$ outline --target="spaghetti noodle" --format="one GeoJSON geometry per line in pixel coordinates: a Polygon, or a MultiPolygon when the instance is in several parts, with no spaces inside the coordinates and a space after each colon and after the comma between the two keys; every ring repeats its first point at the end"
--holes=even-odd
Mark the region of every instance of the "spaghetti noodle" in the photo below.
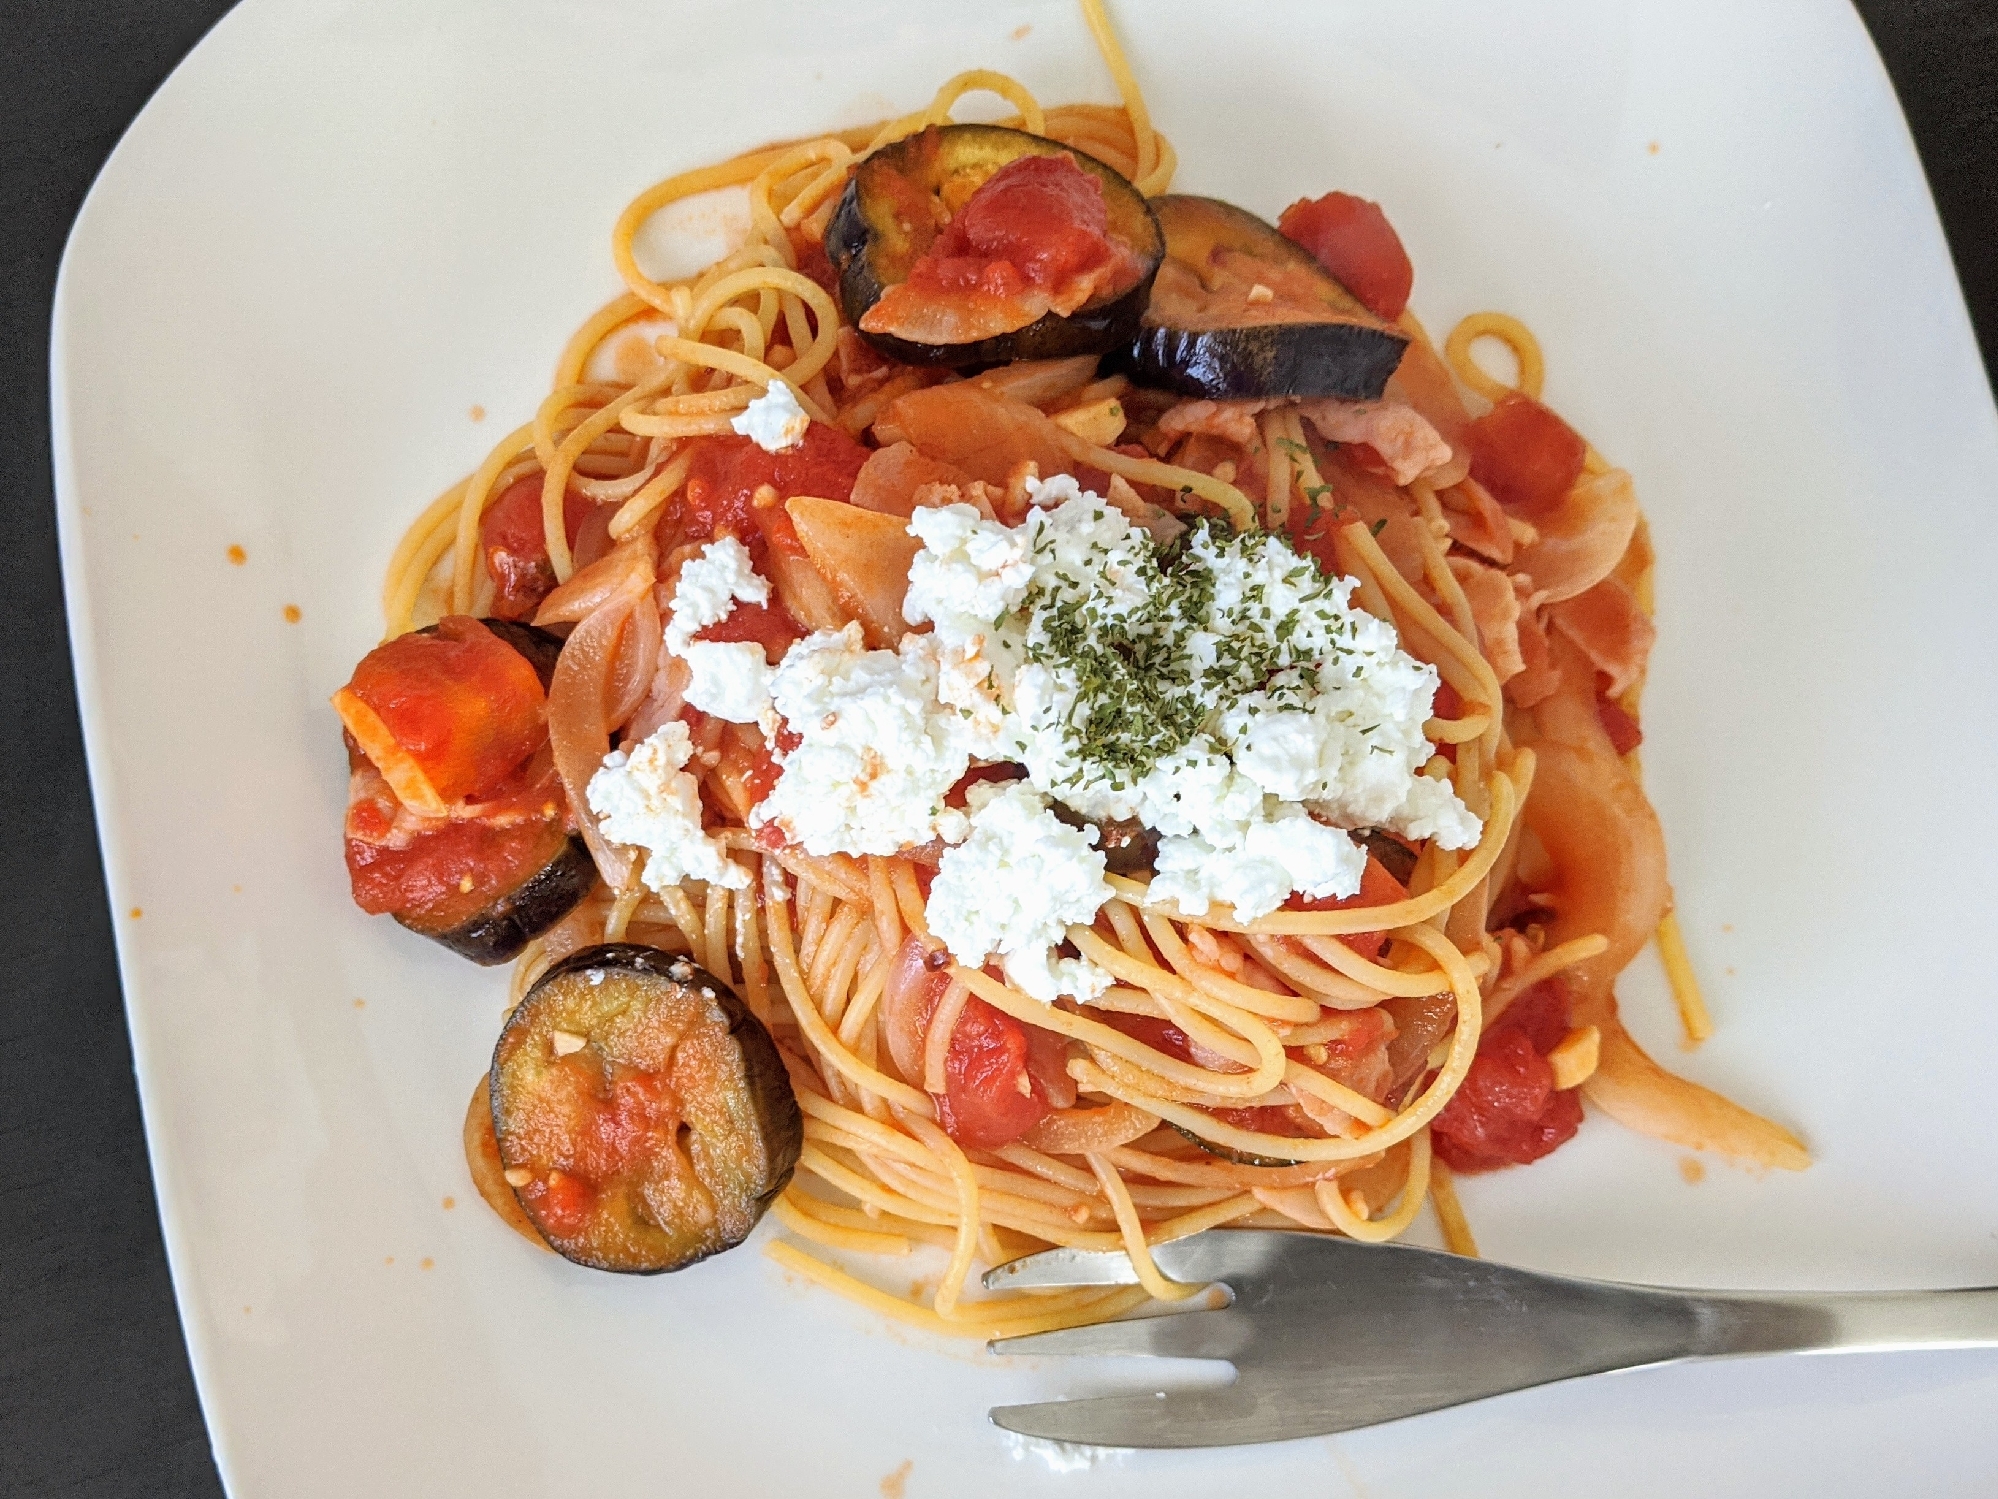
{"type": "MultiPolygon", "coordinates": [[[[381,596],[391,639],[446,614],[488,614],[496,584],[481,559],[489,513],[521,485],[534,496],[552,585],[536,618],[573,625],[548,697],[554,761],[606,882],[530,945],[511,975],[514,1002],[556,961],[592,943],[625,940],[684,954],[734,988],[776,1039],[804,1120],[798,1175],[774,1207],[785,1231],[825,1252],[898,1258],[925,1244],[950,1255],[924,1305],[888,1294],[784,1239],[769,1248],[785,1268],[919,1327],[985,1338],[1072,1325],[1187,1293],[1157,1272],[1152,1246],[1224,1225],[1291,1226],[1379,1241],[1402,1233],[1431,1199],[1451,1247],[1475,1254],[1437,1126],[1489,1049],[1480,1044],[1559,991],[1567,1011],[1551,1039],[1596,1026],[1601,1057],[1583,1088],[1641,1129],[1783,1166],[1802,1163],[1795,1139],[1729,1104],[1724,1130],[1699,1123],[1723,1102],[1655,1068],[1618,1027],[1610,983],[1662,914],[1635,894],[1663,863],[1630,762],[1603,749],[1595,675],[1608,651],[1582,610],[1533,571],[1561,516],[1503,510],[1473,477],[1394,484],[1353,445],[1318,441],[1296,404],[1267,403],[1235,441],[1202,431],[1162,440],[1161,404],[1091,371],[1043,399],[1070,466],[1161,511],[1287,534],[1356,581],[1353,596],[1444,684],[1425,735],[1438,750],[1427,766],[1482,822],[1470,848],[1414,839],[1388,896],[1240,918],[1221,904],[1191,918],[1138,877],[1110,874],[1108,904],[1066,933],[1067,949],[1108,976],[1090,1004],[1035,998],[983,966],[947,960],[925,913],[934,852],[816,855],[758,834],[746,820],[763,734],[693,714],[689,763],[726,865],[714,878],[647,887],[641,859],[603,838],[587,812],[586,785],[614,736],[629,744],[676,715],[686,687],[658,643],[703,440],[729,436],[755,400],[783,386],[811,422],[863,434],[899,399],[954,377],[868,358],[812,259],[854,164],[886,145],[948,121],[966,95],[994,93],[1016,112],[1006,124],[1096,157],[1151,197],[1169,187],[1175,165],[1097,0],[1083,6],[1122,103],[1044,107],[1017,81],[983,69],[959,74],[914,114],[682,173],[643,191],[616,220],[611,257],[626,288],[576,331],[541,408],[416,520],[395,550],[381,596]],[[1005,1144],[962,1143],[945,1117],[951,1040],[972,1008],[1006,1018],[1058,1058],[1044,1115],[1005,1144]],[[640,265],[635,238],[667,206],[725,187],[746,192],[750,227],[744,243],[689,280],[655,281],[640,265]],[[1050,1245],[1127,1251],[1142,1288],[977,1300],[962,1294],[973,1269],[1050,1245]],[[1149,415],[1138,441],[1104,442],[1076,413],[1112,396],[1149,415]],[[913,1053],[905,1043],[912,984],[938,990],[913,1053]],[[569,511],[579,493],[598,520],[588,560],[569,511]],[[935,955],[912,974],[897,962],[911,950],[935,955]],[[1523,707],[1522,675],[1545,690],[1523,707]]],[[[1540,396],[1545,366],[1533,334],[1513,318],[1483,312],[1460,322],[1437,352],[1410,317],[1411,349],[1465,429],[1470,405],[1540,396]],[[1504,343],[1518,371],[1507,384],[1471,359],[1478,339],[1504,343]]],[[[1676,926],[1658,933],[1692,1035],[1706,1025],[1676,926]]],[[[1641,533],[1617,550],[1648,616],[1650,555],[1641,533]]],[[[1590,449],[1589,475],[1614,473],[1590,449]]],[[[1634,721],[1636,685],[1617,711],[1634,721]]]]}

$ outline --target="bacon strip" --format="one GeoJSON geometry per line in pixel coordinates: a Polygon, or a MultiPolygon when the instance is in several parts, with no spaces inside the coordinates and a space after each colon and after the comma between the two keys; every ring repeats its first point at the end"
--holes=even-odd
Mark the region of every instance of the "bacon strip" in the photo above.
{"type": "Polygon", "coordinates": [[[1641,680],[1657,633],[1654,622],[1639,608],[1634,593],[1615,576],[1607,577],[1577,596],[1549,606],[1548,623],[1577,646],[1598,671],[1608,675],[1607,695],[1616,699],[1641,680]]]}
{"type": "Polygon", "coordinates": [[[1502,685],[1527,669],[1520,642],[1521,601],[1511,579],[1497,569],[1463,556],[1449,559],[1450,570],[1466,594],[1484,653],[1502,685]]]}
{"type": "Polygon", "coordinates": [[[1345,401],[1327,398],[1299,402],[1299,411],[1329,441],[1370,446],[1389,466],[1398,485],[1406,485],[1425,474],[1443,474],[1453,462],[1453,451],[1433,425],[1413,407],[1394,401],[1345,401]]]}

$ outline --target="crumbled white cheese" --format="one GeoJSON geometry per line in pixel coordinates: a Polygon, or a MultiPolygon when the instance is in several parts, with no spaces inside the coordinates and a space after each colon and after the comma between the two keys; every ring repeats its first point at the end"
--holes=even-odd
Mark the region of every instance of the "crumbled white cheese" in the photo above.
{"type": "Polygon", "coordinates": [[[964,812],[945,806],[945,795],[970,766],[971,736],[967,720],[939,703],[937,646],[930,635],[905,635],[898,651],[866,650],[858,624],[839,631],[821,631],[795,644],[775,672],[771,686],[774,708],[800,741],[784,755],[781,777],[768,798],[751,811],[752,824],[775,823],[788,839],[812,854],[886,854],[935,839],[957,843],[969,828],[964,812]]]}
{"type": "Polygon", "coordinates": [[[730,425],[736,433],[749,437],[765,451],[776,453],[796,447],[804,440],[809,426],[809,418],[800,405],[791,387],[783,381],[772,381],[763,394],[751,401],[741,414],[732,419],[730,425]]]}
{"type": "Polygon", "coordinates": [[[758,723],[769,704],[772,672],[761,645],[754,642],[696,642],[684,652],[691,674],[684,696],[690,705],[717,718],[740,723],[758,723]]]}
{"type": "Polygon", "coordinates": [[[1351,605],[1352,581],[1330,579],[1280,537],[1197,528],[1163,559],[1151,537],[1067,475],[1034,486],[1034,508],[1017,528],[982,519],[965,505],[918,511],[910,529],[925,545],[912,566],[904,616],[933,623],[941,658],[979,664],[978,688],[997,703],[998,721],[959,684],[953,697],[979,724],[982,755],[1020,759],[1034,786],[1093,819],[1136,817],[1162,836],[1157,892],[1197,916],[1218,898],[1247,920],[1273,909],[1294,890],[1318,897],[1356,894],[1365,856],[1341,828],[1377,824],[1454,849],[1474,845],[1481,825],[1448,786],[1418,774],[1432,752],[1422,733],[1438,682],[1434,668],[1402,652],[1391,627],[1351,605]]]}
{"type": "Polygon", "coordinates": [[[731,536],[706,543],[700,554],[687,560],[681,567],[665,632],[665,648],[686,661],[692,675],[684,697],[696,709],[733,722],[756,722],[768,706],[771,671],[761,646],[753,642],[709,642],[693,639],[699,631],[724,621],[739,603],[765,604],[771,596],[771,582],[755,571],[748,549],[731,536]]]}
{"type": "MultiPolygon", "coordinates": [[[[888,853],[938,839],[950,845],[931,900],[931,924],[964,962],[998,954],[1016,986],[1039,997],[1099,994],[1108,980],[1090,964],[1053,957],[1068,923],[1091,920],[1109,893],[1092,837],[1053,817],[1051,797],[1093,820],[1136,817],[1160,836],[1154,893],[1196,916],[1220,900],[1248,919],[1278,907],[1294,891],[1319,899],[1357,893],[1366,855],[1343,829],[1375,824],[1456,849],[1475,843],[1481,826],[1447,784],[1418,773],[1432,752],[1422,733],[1438,682],[1434,669],[1403,653],[1390,626],[1351,606],[1351,581],[1330,579],[1279,536],[1195,527],[1171,551],[1068,476],[1032,483],[1030,513],[1010,528],[965,505],[918,509],[908,527],[923,544],[911,568],[904,617],[935,631],[905,635],[898,650],[866,651],[858,626],[801,640],[773,671],[756,644],[696,641],[741,602],[766,603],[771,591],[738,541],[721,539],[682,566],[665,641],[693,670],[687,700],[707,713],[797,734],[772,794],[749,815],[815,855],[888,853]],[[974,787],[971,817],[944,802],[974,760],[1021,762],[1030,779],[1001,791],[974,787]]],[[[654,860],[661,880],[699,876],[704,851],[681,835],[625,838],[606,824],[607,836],[670,850],[654,860]]],[[[698,837],[699,802],[685,774],[683,810],[698,837]]]]}
{"type": "Polygon", "coordinates": [[[647,851],[643,882],[661,893],[689,878],[738,889],[748,885],[748,871],[727,858],[721,843],[702,832],[702,810],[697,779],[683,769],[693,754],[688,726],[677,720],[668,722],[635,747],[611,752],[587,785],[587,799],[603,835],[614,842],[647,851]]]}
{"type": "Polygon", "coordinates": [[[1316,898],[1354,893],[1359,886],[1367,855],[1345,832],[1317,821],[1295,804],[1280,804],[1273,814],[1256,818],[1241,827],[1238,838],[1220,847],[1199,835],[1160,838],[1152,893],[1156,898],[1174,901],[1187,914],[1203,915],[1212,901],[1223,901],[1239,912],[1264,912],[1276,908],[1295,891],[1316,898]]]}
{"type": "Polygon", "coordinates": [[[1024,993],[1048,1003],[1064,993],[1089,1002],[1109,988],[1111,978],[1088,960],[1055,958],[1053,950],[1072,923],[1089,924],[1112,892],[1105,878],[1105,856],[1093,846],[1098,833],[1069,826],[1053,815],[1048,798],[1021,781],[1000,785],[985,782],[970,789],[971,831],[966,841],[944,852],[929,898],[926,914],[932,930],[960,962],[976,966],[998,953],[1008,981],[1024,993]]]}
{"type": "Polygon", "coordinates": [[[772,594],[769,580],[756,572],[749,550],[734,537],[723,537],[706,543],[699,554],[682,563],[675,590],[666,636],[666,645],[678,655],[700,630],[726,620],[738,601],[765,604],[772,594]]]}

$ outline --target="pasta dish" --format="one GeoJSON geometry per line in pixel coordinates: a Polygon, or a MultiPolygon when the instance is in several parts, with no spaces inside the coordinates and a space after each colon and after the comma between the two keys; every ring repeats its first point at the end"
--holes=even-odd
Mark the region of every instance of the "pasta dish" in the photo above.
{"type": "Polygon", "coordinates": [[[611,233],[622,291],[571,337],[541,406],[409,526],[383,584],[387,634],[335,696],[352,770],[345,845],[356,902],[483,964],[511,963],[512,1008],[466,1117],[466,1152],[483,1198],[532,1242],[599,1270],[670,1271],[741,1243],[768,1212],[767,1251],[789,1270],[911,1323],[982,1338],[1071,1326],[1191,1292],[1157,1272],[1149,1248],[1211,1227],[1282,1226],[1384,1241],[1431,1206],[1450,1248],[1476,1253],[1452,1177],[1535,1162],[1577,1133],[1584,1103],[1647,1135],[1765,1166],[1807,1164],[1792,1134],[1654,1064],[1619,1023],[1614,981],[1655,940],[1693,1040],[1707,1023],[1672,915],[1663,835],[1640,781],[1641,693],[1652,639],[1652,546],[1631,478],[1545,404],[1542,350],[1517,320],[1480,312],[1434,342],[1409,308],[1414,266],[1379,205],[1335,190],[1266,218],[1218,198],[1187,195],[1097,0],[1083,4],[1122,102],[1048,106],[998,72],[961,73],[915,114],[686,171],[640,193],[611,233]],[[655,214],[714,193],[747,210],[740,243],[690,279],[653,280],[634,245],[655,214]],[[972,1297],[971,1273],[1053,1244],[1128,1252],[1141,1286],[972,1297]],[[927,1243],[950,1258],[919,1298],[879,1290],[864,1265],[927,1243]],[[957,122],[959,101],[982,93],[1013,112],[996,124],[957,122]]]}

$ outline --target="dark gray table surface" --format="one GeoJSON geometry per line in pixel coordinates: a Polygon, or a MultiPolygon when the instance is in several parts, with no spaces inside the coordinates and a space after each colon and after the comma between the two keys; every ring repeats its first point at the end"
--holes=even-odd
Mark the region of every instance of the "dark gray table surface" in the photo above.
{"type": "MultiPolygon", "coordinates": [[[[48,433],[46,362],[50,299],[65,234],[98,166],[159,81],[228,7],[226,0],[64,0],[33,6],[14,2],[0,44],[0,235],[4,420],[0,420],[2,680],[11,683],[0,718],[0,842],[12,851],[0,869],[0,1308],[0,1494],[207,1496],[220,1491],[176,1318],[148,1170],[70,676],[57,560],[48,433]]],[[[1998,367],[1998,0],[1862,0],[1860,7],[1896,82],[1953,248],[1988,370],[1998,367]]]]}

